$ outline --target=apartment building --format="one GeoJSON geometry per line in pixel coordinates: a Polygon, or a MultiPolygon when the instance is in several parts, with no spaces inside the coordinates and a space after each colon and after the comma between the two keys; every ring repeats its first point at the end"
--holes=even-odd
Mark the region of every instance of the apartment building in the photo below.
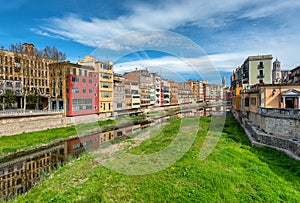
{"type": "Polygon", "coordinates": [[[170,105],[170,81],[165,79],[162,79],[161,82],[161,99],[163,102],[162,101],[163,106],[167,106],[170,105]]]}
{"type": "MultiPolygon", "coordinates": [[[[140,92],[140,97],[141,103],[140,105],[143,109],[143,107],[147,107],[151,105],[150,93],[151,89],[153,86],[151,75],[148,71],[147,69],[142,70],[138,70],[136,69],[135,71],[127,72],[124,73],[124,77],[129,80],[133,81],[137,81],[139,84],[140,92]]],[[[152,89],[152,95],[153,93],[153,87],[152,89]]],[[[152,103],[153,105],[153,100],[152,103]]]]}
{"type": "Polygon", "coordinates": [[[124,110],[126,110],[125,95],[125,77],[124,79],[123,75],[114,73],[113,80],[113,111],[116,112],[124,110]]]}
{"type": "Polygon", "coordinates": [[[126,109],[128,110],[137,109],[141,107],[141,101],[139,91],[139,83],[135,81],[133,81],[125,80],[124,84],[125,88],[125,99],[126,109]]]}
{"type": "Polygon", "coordinates": [[[35,55],[35,48],[33,44],[24,43],[22,48],[21,46],[19,51],[14,52],[5,50],[0,50],[0,94],[3,95],[5,94],[6,90],[12,91],[13,94],[17,96],[18,107],[23,109],[24,101],[21,99],[29,95],[37,95],[40,104],[40,108],[46,108],[48,104],[48,98],[50,94],[49,85],[49,64],[57,62],[56,60],[35,55]]]}
{"type": "Polygon", "coordinates": [[[89,66],[83,66],[78,64],[74,64],[69,62],[60,62],[51,64],[49,68],[50,72],[50,81],[51,103],[51,109],[64,109],[66,116],[74,116],[99,113],[99,76],[93,67],[89,66]]]}
{"type": "Polygon", "coordinates": [[[162,98],[161,96],[162,92],[160,91],[162,91],[162,87],[161,78],[157,73],[151,73],[152,82],[153,82],[155,89],[155,106],[162,106],[163,104],[162,98]]]}
{"type": "Polygon", "coordinates": [[[297,66],[297,67],[291,70],[290,69],[290,73],[288,77],[289,78],[288,80],[288,84],[300,84],[300,66],[297,66]]]}
{"type": "Polygon", "coordinates": [[[106,116],[111,116],[113,109],[113,64],[110,62],[106,62],[96,61],[96,58],[92,56],[85,56],[83,60],[79,60],[78,63],[82,65],[94,67],[96,72],[99,74],[99,93],[98,91],[99,97],[99,109],[100,107],[99,113],[103,113],[106,116]]]}
{"type": "Polygon", "coordinates": [[[201,81],[203,80],[190,80],[188,81],[192,87],[193,91],[194,99],[194,103],[197,103],[204,102],[204,94],[205,84],[208,84],[208,81],[207,80],[201,81]]]}
{"type": "Polygon", "coordinates": [[[170,81],[170,105],[178,105],[179,101],[178,100],[178,82],[170,81]]]}
{"type": "Polygon", "coordinates": [[[188,104],[192,103],[194,99],[193,90],[191,84],[188,82],[179,82],[178,85],[178,103],[181,104],[188,104]]]}

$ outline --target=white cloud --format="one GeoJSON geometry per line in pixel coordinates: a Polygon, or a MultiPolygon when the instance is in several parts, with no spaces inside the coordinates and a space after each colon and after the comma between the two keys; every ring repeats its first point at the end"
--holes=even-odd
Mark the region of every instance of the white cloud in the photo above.
{"type": "MultiPolygon", "coordinates": [[[[280,26],[278,29],[261,29],[258,31],[251,26],[246,30],[241,31],[238,36],[230,36],[231,34],[224,36],[224,46],[230,45],[230,50],[225,53],[215,51],[220,54],[210,55],[211,59],[216,66],[223,70],[231,70],[242,63],[247,56],[259,54],[272,54],[282,60],[285,66],[292,67],[297,65],[298,61],[300,28],[295,23],[299,15],[295,17],[287,14],[296,12],[300,6],[300,1],[288,0],[284,1],[278,0],[246,0],[242,1],[238,0],[233,0],[224,2],[223,0],[198,1],[190,0],[181,1],[162,1],[156,4],[148,3],[132,5],[129,8],[129,14],[120,16],[114,19],[105,19],[93,18],[86,20],[77,15],[72,14],[68,14],[61,18],[56,17],[49,19],[49,24],[33,30],[35,32],[41,35],[52,37],[60,37],[73,40],[82,44],[95,47],[100,47],[116,51],[124,50],[127,51],[138,49],[138,47],[166,47],[166,43],[173,43],[169,48],[174,48],[177,42],[176,38],[172,39],[166,36],[156,34],[150,35],[137,35],[131,31],[146,29],[156,29],[173,30],[179,26],[192,25],[196,25],[203,28],[211,29],[224,26],[232,21],[251,19],[271,18],[275,16],[280,26]],[[121,35],[120,41],[116,40],[108,41],[121,35]],[[127,35],[122,35],[126,33],[130,33],[127,35]]],[[[180,69],[177,63],[173,64],[163,64],[166,65],[173,65],[180,69]]]]}

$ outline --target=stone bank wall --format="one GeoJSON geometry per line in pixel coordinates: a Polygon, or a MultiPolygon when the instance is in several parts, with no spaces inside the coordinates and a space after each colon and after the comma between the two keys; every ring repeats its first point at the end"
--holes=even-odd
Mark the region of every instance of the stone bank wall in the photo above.
{"type": "Polygon", "coordinates": [[[285,117],[277,115],[271,115],[273,116],[268,115],[264,115],[252,112],[249,112],[249,120],[251,121],[265,132],[269,134],[275,135],[280,137],[289,138],[300,138],[300,120],[298,119],[285,117]]]}
{"type": "Polygon", "coordinates": [[[66,127],[67,125],[67,119],[62,115],[64,114],[53,114],[49,115],[29,116],[10,117],[8,118],[0,118],[0,136],[4,136],[11,135],[20,134],[24,132],[31,132],[49,129],[53,128],[66,127]]]}

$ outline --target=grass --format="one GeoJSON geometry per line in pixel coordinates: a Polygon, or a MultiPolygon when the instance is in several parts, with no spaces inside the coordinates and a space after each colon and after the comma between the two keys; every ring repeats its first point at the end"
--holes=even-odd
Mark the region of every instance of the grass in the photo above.
{"type": "Polygon", "coordinates": [[[98,123],[80,124],[79,125],[60,128],[50,129],[47,130],[20,134],[11,136],[4,136],[0,137],[0,155],[2,155],[6,154],[10,152],[15,152],[20,149],[24,149],[35,146],[40,144],[44,144],[49,143],[49,142],[59,138],[64,138],[76,135],[78,135],[80,132],[99,127],[110,125],[116,123],[112,120],[106,120],[104,121],[99,121],[98,123]]]}
{"type": "MultiPolygon", "coordinates": [[[[165,170],[147,175],[127,175],[115,172],[101,166],[87,154],[83,154],[78,160],[74,160],[54,173],[52,177],[27,193],[18,197],[12,202],[30,202],[34,200],[38,202],[152,202],[300,202],[300,163],[273,149],[252,147],[242,129],[236,120],[227,118],[222,135],[212,153],[204,160],[199,160],[199,153],[204,142],[211,118],[201,118],[197,136],[191,148],[174,164],[165,170]]],[[[176,133],[180,124],[180,120],[171,120],[157,135],[144,142],[139,146],[130,150],[131,154],[150,154],[159,151],[167,146],[175,139],[176,133]]]]}

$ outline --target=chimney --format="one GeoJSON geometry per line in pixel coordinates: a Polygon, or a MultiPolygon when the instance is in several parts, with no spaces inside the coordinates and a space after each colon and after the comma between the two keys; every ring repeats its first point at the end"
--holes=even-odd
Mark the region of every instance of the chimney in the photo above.
{"type": "Polygon", "coordinates": [[[23,45],[24,53],[25,55],[34,56],[34,45],[32,44],[24,43],[23,45]]]}

